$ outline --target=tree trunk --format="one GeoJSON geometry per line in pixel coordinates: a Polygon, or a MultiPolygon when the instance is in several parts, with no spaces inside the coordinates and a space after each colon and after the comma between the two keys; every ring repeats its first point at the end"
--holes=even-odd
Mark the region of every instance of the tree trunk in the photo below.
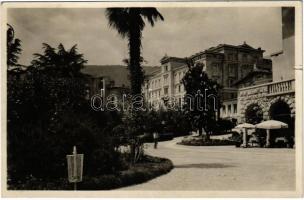
{"type": "Polygon", "coordinates": [[[138,22],[140,17],[139,10],[135,8],[131,9],[130,10],[130,14],[131,18],[130,23],[129,46],[129,56],[130,62],[128,67],[129,67],[131,83],[131,91],[132,95],[141,94],[141,88],[143,81],[143,73],[142,68],[140,65],[140,61],[141,49],[140,51],[141,45],[141,31],[138,22]]]}
{"type": "Polygon", "coordinates": [[[209,141],[210,139],[210,135],[209,131],[205,131],[206,133],[206,138],[205,136],[206,141],[209,141]]]}
{"type": "Polygon", "coordinates": [[[135,156],[135,144],[130,144],[130,156],[132,165],[134,162],[135,164],[135,158],[134,160],[135,156]]]}
{"type": "Polygon", "coordinates": [[[198,129],[199,133],[199,136],[202,136],[202,128],[200,128],[198,129]]]}

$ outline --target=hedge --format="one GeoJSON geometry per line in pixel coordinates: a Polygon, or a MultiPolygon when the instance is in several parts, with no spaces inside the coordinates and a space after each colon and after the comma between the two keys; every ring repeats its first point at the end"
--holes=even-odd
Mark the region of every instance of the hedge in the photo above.
{"type": "Polygon", "coordinates": [[[214,139],[206,140],[202,138],[196,138],[190,137],[192,138],[186,138],[181,141],[182,142],[176,143],[181,145],[196,146],[223,146],[234,145],[237,143],[234,141],[226,140],[214,139]]]}
{"type": "MultiPolygon", "coordinates": [[[[129,169],[112,174],[103,175],[91,177],[91,176],[83,176],[83,182],[78,183],[78,190],[109,190],[132,185],[142,183],[169,172],[173,169],[173,163],[168,159],[149,156],[146,155],[142,161],[130,167],[129,169]]],[[[47,180],[37,179],[33,177],[32,178],[23,183],[19,183],[14,185],[10,185],[8,189],[11,190],[73,190],[73,184],[68,183],[67,178],[62,178],[54,180],[47,180]]]]}

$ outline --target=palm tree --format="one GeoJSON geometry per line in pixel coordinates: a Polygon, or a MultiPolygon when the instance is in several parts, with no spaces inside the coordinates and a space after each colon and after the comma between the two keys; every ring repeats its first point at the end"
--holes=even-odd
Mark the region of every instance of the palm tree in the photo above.
{"type": "Polygon", "coordinates": [[[144,73],[141,64],[142,59],[141,54],[141,46],[142,32],[145,26],[145,18],[153,27],[155,22],[159,19],[164,20],[163,16],[160,14],[156,8],[150,8],[107,8],[106,13],[109,22],[109,26],[117,30],[122,38],[128,38],[129,44],[129,60],[128,67],[130,72],[131,86],[131,90],[132,94],[141,94],[141,87],[143,83],[144,79],[144,73]]]}

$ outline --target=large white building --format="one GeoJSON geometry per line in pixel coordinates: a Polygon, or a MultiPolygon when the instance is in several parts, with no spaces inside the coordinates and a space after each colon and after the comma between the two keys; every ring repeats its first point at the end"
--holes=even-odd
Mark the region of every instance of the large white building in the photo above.
{"type": "MultiPolygon", "coordinates": [[[[212,79],[216,81],[223,86],[222,94],[223,105],[221,109],[221,117],[226,118],[237,118],[237,93],[240,83],[249,76],[260,74],[260,81],[271,81],[271,73],[272,65],[271,60],[263,58],[263,50],[260,48],[255,49],[244,42],[243,44],[237,46],[225,44],[221,44],[215,47],[212,47],[206,50],[193,55],[189,57],[194,63],[201,63],[204,65],[203,69],[208,75],[212,79]]],[[[143,88],[143,93],[149,105],[157,109],[161,106],[166,106],[167,101],[172,102],[172,97],[174,97],[175,105],[182,105],[186,91],[181,81],[188,69],[185,58],[181,58],[165,56],[161,59],[161,67],[149,74],[146,78],[143,88]]]]}

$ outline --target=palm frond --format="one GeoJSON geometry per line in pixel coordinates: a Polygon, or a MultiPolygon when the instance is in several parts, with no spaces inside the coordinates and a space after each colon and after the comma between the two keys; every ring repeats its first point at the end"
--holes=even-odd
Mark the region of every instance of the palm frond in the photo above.
{"type": "Polygon", "coordinates": [[[141,15],[148,20],[148,22],[152,25],[150,26],[154,26],[154,24],[158,19],[159,21],[159,19],[163,21],[164,19],[162,15],[160,14],[156,8],[152,8],[151,6],[151,8],[147,7],[148,8],[141,8],[141,15]]]}
{"type": "Polygon", "coordinates": [[[128,9],[124,8],[107,8],[106,11],[106,16],[108,19],[108,23],[110,27],[116,29],[121,36],[123,38],[124,38],[128,35],[129,31],[129,24],[128,20],[129,18],[128,9]]]}

